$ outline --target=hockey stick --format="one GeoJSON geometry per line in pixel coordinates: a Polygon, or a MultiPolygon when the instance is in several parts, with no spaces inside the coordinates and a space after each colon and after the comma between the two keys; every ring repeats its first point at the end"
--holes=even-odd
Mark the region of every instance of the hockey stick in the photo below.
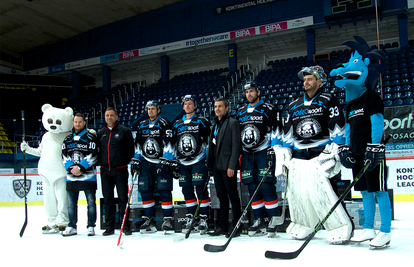
{"type": "MultiPolygon", "coordinates": [[[[27,205],[27,187],[26,168],[26,154],[24,149],[23,154],[23,161],[24,181],[24,191],[25,211],[25,220],[20,232],[19,236],[22,237],[23,235],[28,222],[27,205]]],[[[21,111],[22,127],[22,137],[23,143],[25,140],[25,123],[24,110],[21,111]]]]}
{"type": "Polygon", "coordinates": [[[131,187],[128,192],[128,201],[126,206],[124,215],[120,232],[118,239],[117,246],[122,247],[122,242],[120,246],[120,243],[124,227],[127,215],[132,197],[132,195],[134,184],[139,174],[139,172],[135,171],[134,174],[132,181],[132,183],[131,187]]]}
{"type": "Polygon", "coordinates": [[[364,174],[372,162],[368,160],[362,169],[355,178],[353,182],[346,188],[340,197],[333,206],[325,217],[325,218],[320,221],[315,227],[313,231],[307,238],[300,248],[293,252],[286,252],[266,251],[265,253],[265,257],[271,259],[293,259],[297,257],[309,243],[313,238],[317,232],[321,229],[323,225],[338,206],[340,205],[347,195],[364,174]]]}
{"type": "Polygon", "coordinates": [[[204,246],[204,250],[208,252],[221,252],[225,250],[229,244],[239,228],[244,217],[247,213],[252,203],[259,191],[266,178],[270,172],[272,164],[273,164],[270,160],[268,163],[268,168],[265,174],[261,180],[260,181],[257,187],[240,217],[237,223],[233,229],[227,241],[224,245],[217,245],[205,244],[204,246]]]}

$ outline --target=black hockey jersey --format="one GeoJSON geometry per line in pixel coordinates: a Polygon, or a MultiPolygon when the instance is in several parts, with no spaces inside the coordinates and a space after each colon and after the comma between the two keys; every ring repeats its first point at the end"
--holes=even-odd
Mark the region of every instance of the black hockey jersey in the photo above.
{"type": "Polygon", "coordinates": [[[173,147],[172,142],[173,133],[171,123],[167,120],[159,116],[153,123],[148,119],[141,122],[138,127],[135,140],[135,153],[134,158],[139,159],[144,158],[148,161],[152,163],[159,163],[159,158],[163,157],[169,159],[173,159],[174,155],[173,147]]]}
{"type": "Polygon", "coordinates": [[[177,120],[173,127],[174,133],[176,158],[184,165],[191,165],[197,163],[207,155],[208,141],[210,133],[211,127],[210,122],[205,118],[201,116],[195,115],[189,119],[187,119],[185,114],[181,119],[177,120]]]}
{"type": "Polygon", "coordinates": [[[275,106],[271,104],[265,103],[261,99],[256,106],[252,107],[248,104],[240,108],[237,113],[236,118],[240,124],[242,150],[249,152],[256,152],[264,150],[271,146],[280,146],[282,141],[282,122],[280,118],[280,114],[275,106]]]}
{"type": "Polygon", "coordinates": [[[63,163],[66,170],[75,165],[79,167],[83,173],[81,176],[76,176],[69,172],[67,175],[67,191],[76,191],[92,189],[96,189],[96,170],[95,165],[97,161],[98,152],[97,139],[96,135],[91,133],[85,129],[78,134],[74,133],[67,136],[64,140],[62,146],[62,151],[63,163]]]}
{"type": "Polygon", "coordinates": [[[383,102],[378,94],[372,90],[368,90],[360,97],[351,101],[347,104],[346,115],[347,122],[346,133],[346,141],[354,155],[364,155],[367,143],[380,143],[382,138],[384,123],[383,115],[384,111],[383,102]],[[361,127],[362,124],[365,127],[361,127]]]}
{"type": "Polygon", "coordinates": [[[283,146],[293,149],[306,149],[315,147],[324,146],[333,142],[339,144],[345,144],[345,122],[343,112],[338,102],[335,97],[328,93],[323,93],[320,88],[312,99],[306,99],[306,94],[293,101],[289,105],[288,116],[285,122],[283,130],[283,146]]]}

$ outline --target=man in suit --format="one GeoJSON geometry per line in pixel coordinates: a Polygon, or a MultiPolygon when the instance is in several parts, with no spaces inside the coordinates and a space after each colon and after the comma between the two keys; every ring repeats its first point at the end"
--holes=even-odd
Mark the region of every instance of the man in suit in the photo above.
{"type": "MultiPolygon", "coordinates": [[[[229,201],[229,197],[231,202],[233,215],[233,228],[241,216],[241,209],[240,200],[237,188],[237,170],[241,147],[240,138],[240,127],[238,121],[230,117],[228,113],[228,101],[224,98],[217,98],[214,104],[214,110],[217,117],[211,131],[208,149],[207,164],[208,169],[213,171],[214,181],[216,188],[218,198],[220,202],[219,222],[214,232],[209,234],[213,236],[218,236],[222,234],[228,235],[232,231],[228,231],[229,201]]],[[[239,236],[241,232],[237,232],[235,236],[239,236]]]]}

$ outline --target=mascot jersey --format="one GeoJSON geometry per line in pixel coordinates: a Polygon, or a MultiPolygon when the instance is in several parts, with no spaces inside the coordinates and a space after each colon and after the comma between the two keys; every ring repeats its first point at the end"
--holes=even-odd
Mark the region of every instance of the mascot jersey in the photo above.
{"type": "Polygon", "coordinates": [[[253,107],[249,104],[248,104],[240,108],[237,113],[236,119],[239,121],[241,134],[242,149],[247,152],[257,152],[266,149],[270,146],[281,146],[281,135],[282,123],[279,117],[279,113],[274,105],[266,103],[261,100],[253,107]]]}
{"type": "Polygon", "coordinates": [[[209,121],[205,118],[201,116],[195,115],[188,120],[185,114],[181,119],[176,122],[173,127],[176,146],[176,157],[180,162],[182,164],[187,166],[192,165],[198,162],[206,156],[207,152],[208,140],[210,132],[210,125],[209,121]]]}
{"type": "Polygon", "coordinates": [[[382,135],[382,131],[372,132],[372,126],[377,120],[381,126],[382,121],[379,119],[375,119],[379,116],[383,115],[383,103],[379,95],[374,91],[368,90],[360,97],[348,102],[346,110],[347,125],[346,138],[347,142],[350,146],[350,148],[354,155],[360,156],[365,154],[366,146],[369,143],[380,143],[382,135]],[[364,125],[364,128],[359,126],[364,125]]]}
{"type": "Polygon", "coordinates": [[[67,191],[75,191],[92,190],[97,189],[96,180],[97,182],[95,165],[97,161],[98,149],[96,143],[97,139],[95,135],[85,129],[77,134],[75,133],[68,135],[65,139],[62,145],[62,149],[63,163],[66,170],[75,165],[79,167],[82,172],[82,176],[74,176],[72,173],[68,172],[66,180],[67,180],[67,186],[66,184],[67,191]]]}
{"type": "Polygon", "coordinates": [[[288,116],[285,122],[283,130],[283,146],[295,149],[306,149],[315,147],[324,146],[333,142],[339,144],[343,144],[345,141],[344,133],[345,127],[345,123],[342,110],[339,106],[338,102],[330,93],[322,93],[320,88],[312,99],[308,99],[306,94],[290,103],[288,116]]]}
{"type": "Polygon", "coordinates": [[[172,139],[173,135],[171,123],[167,120],[159,116],[152,124],[149,119],[141,122],[138,127],[136,135],[135,144],[136,142],[135,150],[135,154],[134,158],[139,159],[144,158],[148,161],[155,164],[159,163],[159,158],[163,157],[169,159],[173,159],[172,139]]]}

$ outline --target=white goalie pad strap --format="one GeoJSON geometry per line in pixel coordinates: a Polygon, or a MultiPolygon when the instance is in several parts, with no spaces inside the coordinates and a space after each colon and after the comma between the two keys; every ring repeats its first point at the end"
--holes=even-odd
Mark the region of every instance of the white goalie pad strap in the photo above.
{"type": "MultiPolygon", "coordinates": [[[[338,199],[331,186],[327,177],[321,177],[321,174],[317,167],[319,164],[317,163],[318,157],[311,160],[304,160],[294,159],[290,161],[291,165],[289,169],[288,196],[291,219],[293,223],[309,227],[313,230],[317,223],[325,217],[338,199]]],[[[331,215],[324,225],[328,231],[344,227],[350,230],[343,232],[350,235],[351,227],[351,222],[342,205],[339,205],[331,215]]],[[[291,227],[293,232],[289,233],[293,236],[300,233],[294,233],[295,227],[291,227]]],[[[344,240],[349,236],[343,236],[344,240]]],[[[303,227],[299,229],[303,231],[303,227]]]]}
{"type": "Polygon", "coordinates": [[[316,166],[322,177],[331,178],[338,174],[340,171],[342,166],[340,162],[340,159],[338,155],[338,145],[334,143],[333,143],[326,145],[325,149],[322,152],[316,159],[316,166]]]}
{"type": "Polygon", "coordinates": [[[274,148],[276,161],[275,172],[275,176],[278,177],[282,175],[286,177],[287,173],[286,167],[287,168],[292,157],[292,153],[291,149],[284,147],[276,147],[278,148],[274,148]]]}

